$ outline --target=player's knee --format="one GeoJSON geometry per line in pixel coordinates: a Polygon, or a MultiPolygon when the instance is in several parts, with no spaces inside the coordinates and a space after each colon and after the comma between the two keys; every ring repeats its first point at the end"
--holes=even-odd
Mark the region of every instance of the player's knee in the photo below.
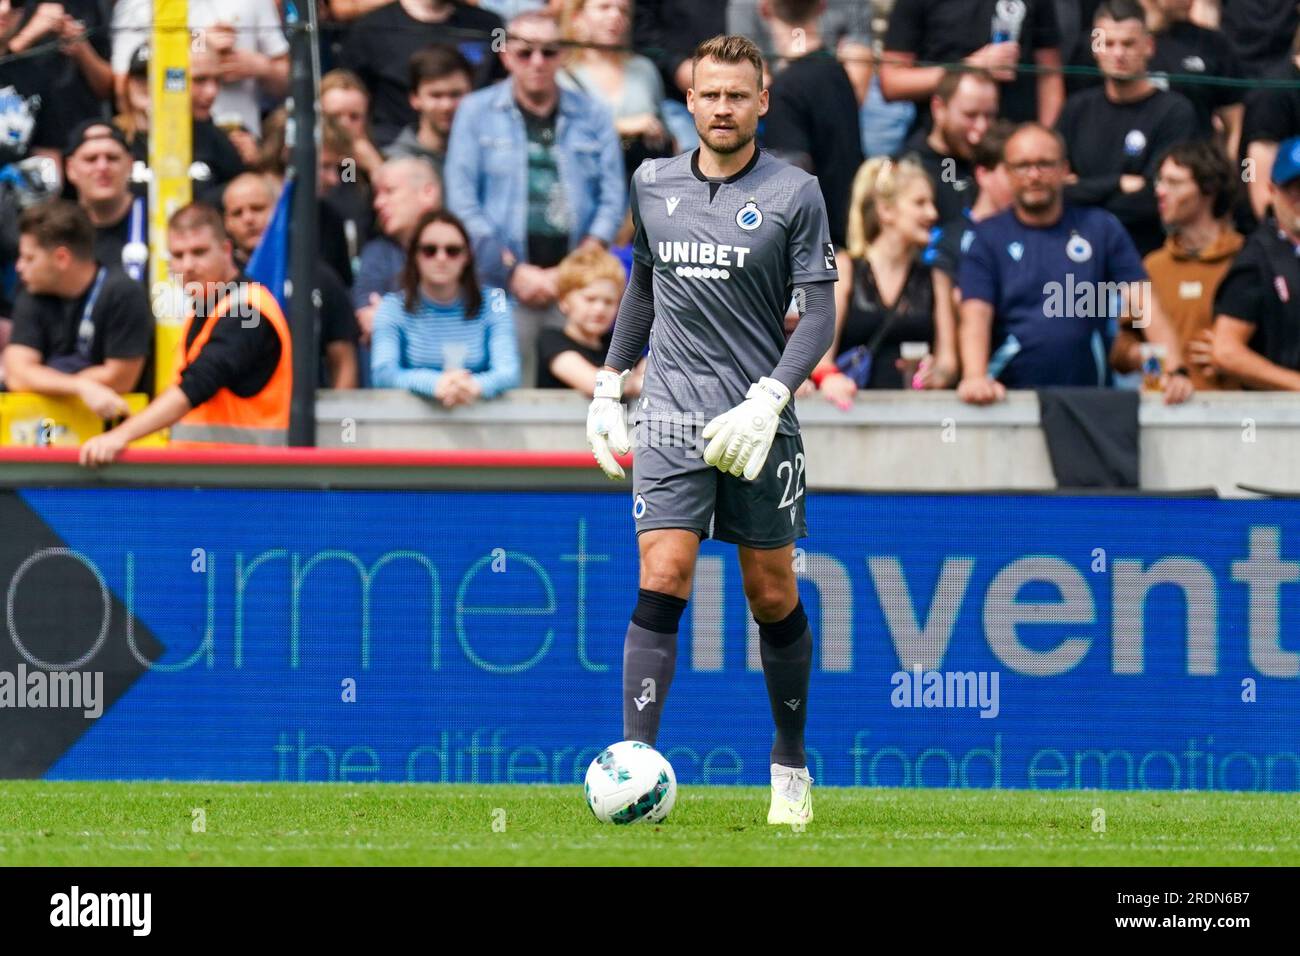
{"type": "Polygon", "coordinates": [[[664,560],[662,556],[654,556],[642,564],[640,586],[643,590],[684,597],[689,593],[692,571],[691,565],[671,560],[664,560]]]}
{"type": "Polygon", "coordinates": [[[792,596],[782,582],[774,580],[745,582],[745,592],[748,603],[756,619],[770,621],[786,616],[790,609],[792,596]]]}

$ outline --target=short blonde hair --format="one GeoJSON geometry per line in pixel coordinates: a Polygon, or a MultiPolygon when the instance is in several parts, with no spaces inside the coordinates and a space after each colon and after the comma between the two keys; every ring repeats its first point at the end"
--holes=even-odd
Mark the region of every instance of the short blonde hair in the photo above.
{"type": "Polygon", "coordinates": [[[589,247],[572,252],[559,263],[557,279],[558,298],[562,300],[570,293],[601,280],[613,281],[621,294],[626,283],[626,271],[619,259],[604,249],[589,247]]]}
{"type": "Polygon", "coordinates": [[[707,58],[728,64],[748,62],[756,69],[758,90],[763,90],[764,63],[757,45],[750,39],[742,35],[718,35],[703,41],[695,48],[692,58],[692,85],[693,87],[695,69],[700,61],[707,58]]]}
{"type": "Polygon", "coordinates": [[[929,183],[928,175],[920,163],[909,157],[896,161],[883,157],[876,157],[862,163],[853,179],[847,231],[848,252],[853,259],[865,258],[869,245],[880,235],[881,227],[879,205],[894,203],[911,181],[919,178],[929,183]]]}

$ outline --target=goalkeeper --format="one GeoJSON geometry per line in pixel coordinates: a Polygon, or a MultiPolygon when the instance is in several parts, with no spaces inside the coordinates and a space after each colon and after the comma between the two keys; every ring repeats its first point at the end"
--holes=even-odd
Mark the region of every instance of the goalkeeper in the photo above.
{"type": "Polygon", "coordinates": [[[690,590],[700,542],[705,536],[736,544],[749,606],[759,627],[762,664],[776,730],[771,756],[772,798],[768,823],[802,823],[812,819],[811,779],[806,766],[804,735],[813,641],[792,568],[794,540],[805,535],[806,462],[790,397],[830,347],[834,336],[833,284],[838,274],[822,195],[815,177],[756,148],[755,132],[768,103],[758,49],[744,36],[719,36],[701,43],[693,56],[693,78],[687,101],[701,140],[698,150],[666,160],[649,160],[633,175],[634,266],[588,415],[588,439],[599,465],[612,479],[625,477],[613,455],[630,449],[621,399],[623,380],[649,343],[649,354],[635,432],[658,440],[638,440],[633,467],[633,507],[640,557],[639,597],[625,639],[623,674],[624,738],[654,744],[675,666],[678,627],[690,590]],[[787,344],[783,322],[792,297],[801,317],[787,344]]]}

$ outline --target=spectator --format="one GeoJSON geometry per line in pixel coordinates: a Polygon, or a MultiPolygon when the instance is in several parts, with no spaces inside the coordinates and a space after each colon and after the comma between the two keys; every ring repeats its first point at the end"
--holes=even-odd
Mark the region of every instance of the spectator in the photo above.
{"type": "Polygon", "coordinates": [[[373,196],[371,178],[384,160],[369,138],[366,116],[368,96],[357,78],[347,70],[332,70],[322,78],[320,99],[323,124],[323,139],[321,196],[324,204],[333,208],[343,225],[349,263],[354,262],[373,227],[373,196]]]}
{"type": "Polygon", "coordinates": [[[383,295],[401,289],[401,276],[407,260],[407,249],[418,221],[426,214],[442,207],[442,191],[439,181],[427,163],[411,158],[388,160],[380,168],[374,180],[374,206],[380,235],[366,243],[362,250],[357,278],[352,290],[352,297],[361,331],[362,343],[369,343],[375,309],[383,295]]]}
{"type": "Polygon", "coordinates": [[[937,218],[933,188],[923,167],[910,157],[898,162],[882,157],[864,162],[854,178],[848,228],[848,254],[851,265],[836,284],[837,338],[813,377],[826,399],[846,409],[857,389],[895,389],[915,387],[903,378],[900,346],[905,342],[928,342],[932,358],[916,373],[916,387],[949,388],[957,376],[955,330],[950,296],[939,294],[930,268],[919,260],[937,218]]]}
{"type": "Polygon", "coordinates": [[[904,148],[917,156],[936,188],[936,206],[941,227],[957,225],[974,201],[973,152],[991,124],[998,118],[998,87],[991,74],[984,70],[949,72],[944,76],[931,99],[930,108],[933,121],[930,131],[918,130],[904,148]]]}
{"type": "Polygon", "coordinates": [[[762,122],[762,145],[773,153],[818,177],[828,214],[831,239],[839,249],[845,247],[852,174],[862,163],[859,105],[844,67],[824,45],[819,29],[819,13],[823,0],[765,0],[760,9],[771,38],[786,65],[774,77],[770,91],[769,109],[762,122]]]}
{"type": "MultiPolygon", "coordinates": [[[[1008,209],[1012,205],[1013,193],[1011,178],[1005,162],[1005,144],[1016,128],[1010,121],[999,119],[992,124],[972,151],[972,168],[976,197],[972,206],[964,212],[956,227],[945,228],[938,244],[932,243],[933,251],[932,264],[938,281],[951,287],[956,280],[961,257],[967,252],[974,239],[974,225],[1008,209]]],[[[954,297],[958,298],[955,288],[953,288],[954,297]]]]}
{"type": "Polygon", "coordinates": [[[412,157],[427,160],[441,180],[453,120],[460,101],[472,90],[473,68],[458,50],[448,45],[434,44],[416,51],[410,58],[410,105],[416,113],[416,121],[405,127],[393,142],[383,151],[386,159],[412,157]]]}
{"type": "Polygon", "coordinates": [[[697,45],[710,37],[727,33],[726,7],[719,2],[701,3],[696,0],[661,0],[636,4],[633,13],[633,47],[651,59],[659,70],[668,96],[662,108],[665,123],[681,151],[698,147],[698,138],[693,119],[685,105],[685,95],[692,82],[692,56],[697,45]]]}
{"type": "Polygon", "coordinates": [[[1185,96],[1194,108],[1202,138],[1209,138],[1216,132],[1214,121],[1218,119],[1228,156],[1237,156],[1243,120],[1245,92],[1241,87],[1200,81],[1202,77],[1242,79],[1243,71],[1230,44],[1221,32],[1200,26],[1189,19],[1194,0],[1147,0],[1149,21],[1156,45],[1149,67],[1167,87],[1185,96]],[[1179,80],[1177,75],[1194,76],[1196,80],[1179,80]]]}
{"type": "Polygon", "coordinates": [[[179,209],[169,220],[168,241],[171,267],[180,274],[192,303],[184,331],[181,363],[173,384],[142,410],[111,430],[88,440],[81,447],[80,462],[88,467],[111,463],[129,442],[170,426],[173,447],[205,447],[287,445],[292,387],[292,342],[288,325],[273,295],[238,269],[219,211],[205,204],[192,203],[179,209]]]}
{"type": "Polygon", "coordinates": [[[78,398],[97,416],[108,420],[128,413],[120,393],[152,390],[153,311],[143,288],[119,270],[94,261],[94,231],[83,210],[71,202],[55,200],[27,208],[20,217],[20,251],[17,267],[24,287],[15,300],[11,340],[3,352],[4,378],[9,390],[78,398]]]}
{"type": "Polygon", "coordinates": [[[6,134],[0,141],[0,164],[6,164],[27,158],[29,154],[47,156],[57,161],[63,144],[62,131],[66,127],[56,114],[49,71],[35,68],[29,58],[18,59],[11,56],[13,43],[23,23],[25,8],[8,0],[0,0],[0,115],[6,134]]]}
{"type": "MultiPolygon", "coordinates": [[[[349,224],[325,194],[341,182],[340,166],[351,150],[351,137],[338,121],[331,117],[323,117],[317,176],[318,254],[348,286],[352,284],[355,272],[353,261],[358,258],[361,233],[356,223],[349,224]]],[[[264,126],[266,133],[262,155],[254,170],[271,177],[278,184],[283,184],[287,174],[289,152],[285,137],[286,111],[282,106],[267,116],[264,126]]]]}
{"type": "Polygon", "coordinates": [[[336,69],[328,72],[320,80],[319,104],[322,115],[334,118],[351,137],[351,152],[348,157],[365,177],[370,177],[382,162],[383,158],[370,140],[368,121],[370,98],[366,87],[354,73],[345,69],[336,69]]]}
{"type": "Polygon", "coordinates": [[[1247,389],[1300,390],[1300,252],[1300,145],[1300,137],[1293,137],[1280,143],[1269,181],[1273,214],[1252,233],[1220,284],[1215,298],[1212,361],[1218,369],[1239,379],[1247,389]]]}
{"type": "MultiPolygon", "coordinates": [[[[870,41],[870,2],[859,0],[815,0],[813,12],[814,26],[825,45],[833,50],[844,40],[866,46],[870,41]]],[[[783,52],[782,42],[774,36],[775,28],[770,18],[776,4],[769,0],[726,0],[726,28],[719,32],[747,36],[757,44],[765,62],[788,55],[783,52]]]]}
{"type": "Polygon", "coordinates": [[[401,388],[437,400],[448,408],[494,397],[519,385],[519,364],[508,299],[503,290],[480,288],[474,265],[474,254],[467,230],[455,216],[439,209],[424,214],[412,230],[403,271],[402,292],[386,294],[375,314],[371,377],[376,388],[401,388]]]}
{"type": "Polygon", "coordinates": [[[562,38],[572,45],[566,66],[558,75],[559,85],[585,94],[603,104],[611,113],[623,147],[624,167],[629,176],[645,159],[672,156],[675,151],[673,139],[664,124],[661,112],[664,95],[662,80],[653,62],[643,56],[626,51],[631,23],[630,0],[567,0],[562,25],[562,38]]]}
{"type": "Polygon", "coordinates": [[[56,159],[63,144],[53,137],[89,118],[107,119],[107,105],[113,90],[107,10],[108,5],[92,0],[62,0],[58,2],[10,2],[7,13],[0,13],[0,37],[8,37],[2,52],[23,57],[0,68],[0,88],[12,82],[23,95],[37,94],[42,97],[37,111],[49,133],[33,130],[34,146],[44,148],[56,159]],[[13,33],[5,27],[5,18],[13,18],[13,33]],[[44,52],[31,52],[44,47],[44,52]]]}
{"type": "Polygon", "coordinates": [[[1145,307],[1149,339],[1166,346],[1168,363],[1162,382],[1167,403],[1186,401],[1192,391],[1177,338],[1159,313],[1158,304],[1143,295],[1140,283],[1147,279],[1135,247],[1115,216],[1101,208],[1073,206],[1064,201],[1065,147],[1059,134],[1036,124],[1025,124],[1008,139],[1004,152],[1014,191],[1012,208],[975,225],[973,240],[958,269],[961,295],[959,348],[962,376],[957,392],[964,401],[983,405],[1003,398],[1006,388],[1032,388],[1044,386],[1106,386],[1110,380],[1106,358],[1121,307],[1145,307]],[[1127,288],[1123,297],[1109,295],[1118,283],[1127,288]]]}
{"type": "MultiPolygon", "coordinates": [[[[594,391],[596,372],[604,363],[612,337],[612,327],[626,282],[626,272],[621,262],[610,253],[594,248],[585,248],[572,253],[561,262],[558,271],[559,307],[566,320],[564,328],[543,328],[538,339],[538,388],[572,388],[590,398],[594,391]]],[[[639,396],[645,368],[645,358],[635,366],[624,385],[624,397],[639,396]]]]}
{"type": "MultiPolygon", "coordinates": [[[[261,134],[260,96],[279,98],[287,94],[289,77],[288,43],[284,35],[275,0],[188,0],[189,27],[197,33],[194,45],[216,54],[221,87],[213,106],[214,121],[223,128],[241,127],[257,138],[261,134]]],[[[112,64],[119,93],[123,89],[135,49],[149,42],[153,24],[154,0],[118,0],[112,12],[113,41],[112,64]]]]}
{"type": "MultiPolygon", "coordinates": [[[[1214,142],[1198,141],[1179,144],[1167,153],[1160,166],[1155,188],[1161,219],[1168,236],[1164,245],[1143,260],[1156,298],[1185,348],[1192,384],[1198,389],[1237,388],[1232,379],[1219,375],[1212,361],[1215,292],[1244,243],[1243,237],[1225,221],[1234,199],[1234,172],[1214,142]]],[[[1119,371],[1132,371],[1140,368],[1141,331],[1124,324],[1112,350],[1112,365],[1119,371]]]]}
{"type": "MultiPolygon", "coordinates": [[[[913,100],[925,105],[937,88],[949,63],[987,69],[1001,85],[1002,116],[1017,121],[1035,120],[1048,126],[1055,122],[1064,100],[1064,87],[1060,73],[1061,55],[1053,0],[897,0],[890,16],[880,77],[881,89],[888,100],[913,100]],[[941,65],[916,66],[917,61],[941,65]]],[[[918,126],[928,125],[928,109],[918,106],[918,126]]]]}
{"type": "Polygon", "coordinates": [[[403,128],[417,119],[410,101],[409,60],[416,51],[433,43],[451,42],[476,69],[476,86],[503,75],[494,51],[503,25],[501,19],[488,11],[449,0],[396,0],[367,13],[348,28],[340,58],[341,64],[356,73],[372,96],[371,120],[374,142],[381,148],[390,144],[403,128]]]}
{"type": "Polygon", "coordinates": [[[469,228],[485,283],[504,286],[519,300],[515,313],[525,387],[532,387],[536,379],[536,341],[542,325],[563,326],[563,318],[555,307],[557,291],[556,265],[580,244],[609,245],[624,218],[626,194],[619,140],[607,109],[586,95],[558,87],[556,80],[560,53],[558,23],[547,13],[530,13],[512,20],[502,58],[511,76],[507,80],[468,96],[461,104],[453,126],[446,166],[447,203],[469,228]]]}
{"type": "Polygon", "coordinates": [[[1232,0],[1222,3],[1221,26],[1246,74],[1255,77],[1269,76],[1286,68],[1290,41],[1300,28],[1300,6],[1290,0],[1232,0]]]}
{"type": "MultiPolygon", "coordinates": [[[[190,175],[193,195],[203,201],[216,201],[226,183],[243,171],[243,160],[229,137],[211,121],[211,109],[220,88],[215,54],[202,49],[191,52],[190,73],[192,124],[190,175]]],[[[116,118],[115,123],[124,131],[134,163],[132,179],[133,190],[138,196],[147,197],[149,185],[149,120],[151,100],[147,74],[151,48],[146,44],[137,48],[128,73],[125,100],[129,110],[116,118]]]]}
{"type": "Polygon", "coordinates": [[[1164,238],[1155,201],[1153,180],[1161,156],[1175,143],[1185,139],[1196,126],[1195,110],[1181,94],[1159,90],[1146,73],[1154,45],[1138,0],[1105,0],[1096,11],[1098,61],[1104,80],[1103,86],[1089,89],[1070,97],[1057,125],[1067,144],[1069,165],[1077,180],[1066,186],[1066,199],[1073,204],[1101,206],[1114,214],[1127,229],[1141,255],[1159,247],[1164,238]]]}
{"type": "Polygon", "coordinates": [[[1272,192],[1267,172],[1273,168],[1278,149],[1278,143],[1300,134],[1300,30],[1294,36],[1291,60],[1272,71],[1269,77],[1285,82],[1281,85],[1253,90],[1247,99],[1241,139],[1244,145],[1243,179],[1247,182],[1251,210],[1257,221],[1265,218],[1272,192]]]}
{"type": "MultiPolygon", "coordinates": [[[[321,360],[318,380],[322,387],[343,389],[358,387],[358,350],[359,330],[347,288],[332,268],[319,258],[314,264],[314,285],[312,296],[316,311],[321,360]]],[[[264,174],[245,173],[228,183],[223,195],[223,221],[232,243],[235,262],[240,269],[246,268],[271,219],[278,197],[275,182],[264,174]]]]}
{"type": "Polygon", "coordinates": [[[95,259],[104,265],[120,266],[135,280],[145,283],[148,258],[148,219],[144,198],[133,196],[131,189],[132,159],[123,133],[109,122],[88,119],[73,130],[65,152],[65,177],[95,230],[95,259]]]}

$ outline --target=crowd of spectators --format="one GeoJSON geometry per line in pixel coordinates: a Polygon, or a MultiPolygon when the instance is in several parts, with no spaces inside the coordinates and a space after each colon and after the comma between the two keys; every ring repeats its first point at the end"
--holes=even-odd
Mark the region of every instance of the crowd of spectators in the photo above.
{"type": "MultiPolygon", "coordinates": [[[[1300,389],[1300,15],[1293,0],[359,0],[319,0],[322,128],[315,286],[321,388],[404,388],[450,408],[525,386],[591,391],[622,296],[633,233],[627,182],[644,165],[694,149],[699,141],[686,103],[695,45],[720,32],[744,32],[764,51],[770,102],[758,132],[760,146],[819,177],[839,263],[836,342],[801,390],[846,408],[858,389],[952,389],[968,403],[997,402],[1008,388],[1158,386],[1170,403],[1213,389],[1300,389]]],[[[154,390],[148,255],[151,0],[0,1],[0,387],[76,396],[107,419],[124,412],[119,393],[154,390]]],[[[280,0],[190,0],[193,214],[185,220],[228,251],[211,275],[243,275],[266,231],[287,175],[289,48],[280,0]]],[[[278,358],[262,356],[269,384],[278,358]]],[[[636,395],[641,367],[625,389],[636,395]]]]}

